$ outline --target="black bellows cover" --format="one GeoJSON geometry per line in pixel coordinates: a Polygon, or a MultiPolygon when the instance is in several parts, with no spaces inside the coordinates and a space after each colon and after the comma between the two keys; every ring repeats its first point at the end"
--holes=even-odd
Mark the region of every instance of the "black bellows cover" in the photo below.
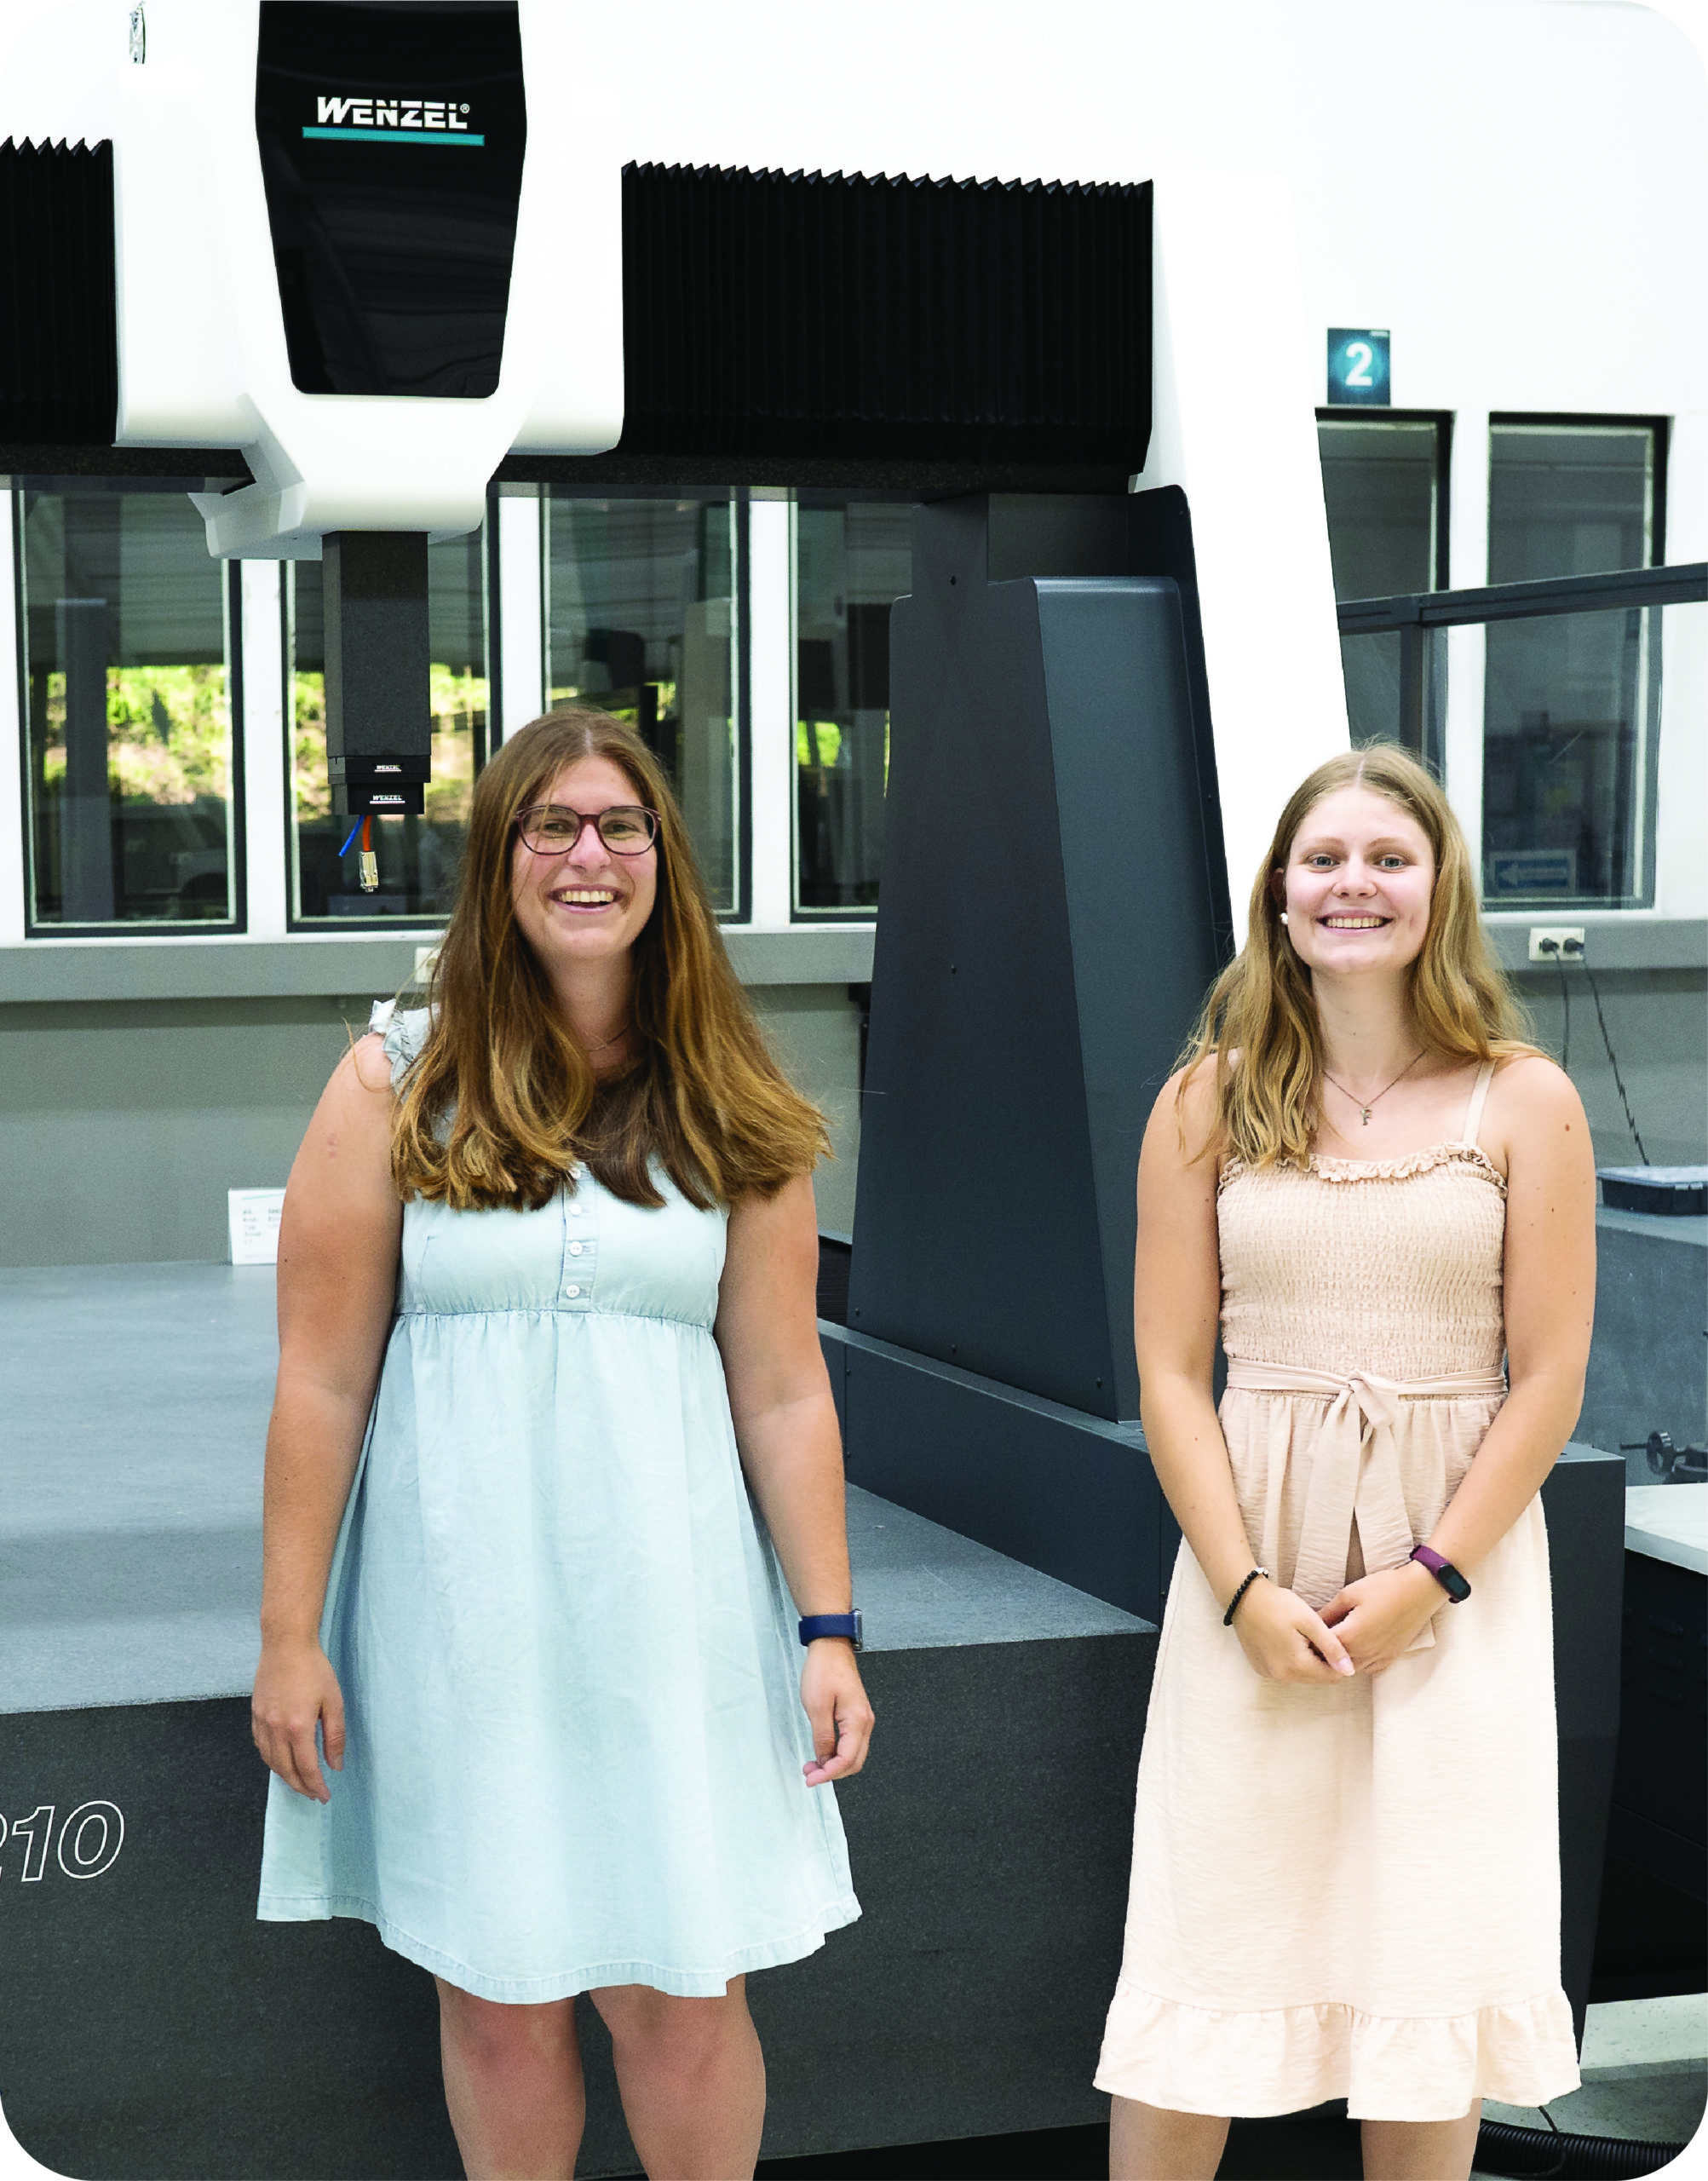
{"type": "Polygon", "coordinates": [[[0,440],[112,446],[116,427],[118,386],[112,148],[111,143],[35,145],[9,141],[0,146],[0,440]]]}
{"type": "Polygon", "coordinates": [[[632,453],[1038,461],[1143,467],[1151,423],[1151,186],[972,182],[629,164],[623,188],[626,417],[621,447],[632,453]]]}

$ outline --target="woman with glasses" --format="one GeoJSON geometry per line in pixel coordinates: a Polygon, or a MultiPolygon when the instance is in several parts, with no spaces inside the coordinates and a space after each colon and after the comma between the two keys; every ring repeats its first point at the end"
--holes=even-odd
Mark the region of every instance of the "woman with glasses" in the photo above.
{"type": "Polygon", "coordinates": [[[1561,1985],[1556,1732],[1547,1539],[1538,1493],[1579,1412],[1594,1300],[1594,1174],[1588,1127],[1572,1083],[1531,1044],[1480,927],[1471,860],[1441,788],[1405,751],[1380,745],[1329,760],[1289,799],[1252,889],[1245,947],[1212,988],[1185,1067],[1158,1098],[1139,1160],[1136,1329],[1147,1447],[1184,1536],[1167,1602],[1141,1761],[1126,1948],[1096,2081],[1113,2096],[1111,2172],[1125,2181],[1211,2181],[1233,2116],[1285,2114],[1342,2098],[1361,2123],[1369,2181],[1463,2181],[1472,2167],[1482,2098],[1537,2106],[1578,2085],[1571,2011],[1561,1985]],[[1211,1397],[1218,1324],[1228,1373],[1219,1408],[1211,1397]]]}
{"type": "Polygon", "coordinates": [[[650,2175],[726,2177],[752,2172],[764,2109],[763,2063],[743,1994],[746,1972],[801,1958],[858,1913],[831,1782],[860,1770],[873,1718],[857,1672],[837,1419],[815,1329],[816,1228],[810,1171],[825,1147],[821,1119],[773,1063],[726,956],[669,786],[639,737],[603,714],[553,712],[508,740],[476,784],[462,878],[424,1010],[394,1015],[336,1069],[291,1171],[279,1241],[280,1373],[267,1457],[266,1573],[254,1736],[271,1770],[260,1915],[281,1921],[356,1915],[438,1981],[446,2101],[470,2176],[572,2174],[584,2112],[572,1998],[585,1991],[611,2030],[627,2122],[650,2175]]]}

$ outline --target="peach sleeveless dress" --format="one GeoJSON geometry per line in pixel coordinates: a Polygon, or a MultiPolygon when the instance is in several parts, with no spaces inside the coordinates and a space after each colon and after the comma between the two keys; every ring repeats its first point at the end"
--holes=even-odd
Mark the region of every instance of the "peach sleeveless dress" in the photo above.
{"type": "MultiPolygon", "coordinates": [[[[1139,1771],[1133,1868],[1123,1965],[1096,2078],[1098,2088],[1172,2110],[1257,2117],[1345,2098],[1352,2117],[1422,2121],[1459,2117],[1480,2095],[1530,2107],[1578,2086],[1572,2017],[1561,1984],[1556,1752],[1548,1551],[1540,1499],[1534,1499],[1475,1574],[1469,1601],[1442,1606],[1411,1650],[1383,1673],[1327,1685],[1274,1683],[1254,1672],[1189,1550],[1182,1545],[1167,1602],[1139,1771]]],[[[1480,1070],[1460,1139],[1390,1162],[1314,1158],[1308,1171],[1225,1165],[1218,1191],[1223,1344],[1230,1367],[1220,1415],[1254,1559],[1318,1608],[1358,1573],[1400,1565],[1435,1527],[1503,1401],[1504,1181],[1475,1141],[1492,1068],[1480,1070]]]]}

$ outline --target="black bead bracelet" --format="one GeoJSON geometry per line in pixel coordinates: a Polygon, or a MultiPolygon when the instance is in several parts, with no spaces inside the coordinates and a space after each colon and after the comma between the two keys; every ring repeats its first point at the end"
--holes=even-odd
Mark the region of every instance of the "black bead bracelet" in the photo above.
{"type": "Polygon", "coordinates": [[[1261,1567],[1254,1567],[1239,1585],[1223,1617],[1223,1626],[1231,1626],[1236,1609],[1252,1583],[1260,1578],[1271,1579],[1269,1571],[1261,1567]]]}

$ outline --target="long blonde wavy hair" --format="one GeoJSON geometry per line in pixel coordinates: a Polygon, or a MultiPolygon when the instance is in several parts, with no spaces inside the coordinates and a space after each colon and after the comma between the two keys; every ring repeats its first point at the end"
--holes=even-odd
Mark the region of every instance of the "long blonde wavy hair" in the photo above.
{"type": "Polygon", "coordinates": [[[1335,757],[1316,768],[1288,798],[1251,890],[1247,937],[1241,952],[1214,982],[1182,1059],[1176,1113],[1183,1130],[1187,1087],[1203,1064],[1214,1062],[1214,1119],[1198,1155],[1228,1154],[1251,1166],[1306,1164],[1321,1118],[1322,1056],[1320,1026],[1309,971],[1290,944],[1274,884],[1310,810],[1337,790],[1355,786],[1383,797],[1418,823],[1433,854],[1435,874],[1425,941],[1406,975],[1412,1028],[1425,1050],[1446,1059],[1482,1062],[1538,1052],[1527,1036],[1529,1025],[1489,947],[1480,915],[1475,875],[1463,832],[1438,783],[1423,765],[1396,745],[1377,743],[1335,757]]]}
{"type": "Polygon", "coordinates": [[[686,1198],[702,1208],[750,1193],[768,1196],[829,1152],[822,1114],[790,1085],[768,1052],[754,1013],[728,960],[678,806],[658,761],[630,728],[598,711],[571,706],[549,712],[508,739],[476,781],[457,899],[431,979],[427,1039],[403,1079],[392,1117],[392,1173],[400,1195],[440,1200],[456,1210],[542,1207],[578,1160],[620,1199],[653,1207],[664,1201],[650,1167],[656,1158],[686,1198]],[[516,814],[543,799],[564,767],[589,757],[612,761],[659,820],[656,905],[634,944],[632,1018],[641,1056],[601,1081],[570,1032],[515,918],[511,870],[516,814]]]}

